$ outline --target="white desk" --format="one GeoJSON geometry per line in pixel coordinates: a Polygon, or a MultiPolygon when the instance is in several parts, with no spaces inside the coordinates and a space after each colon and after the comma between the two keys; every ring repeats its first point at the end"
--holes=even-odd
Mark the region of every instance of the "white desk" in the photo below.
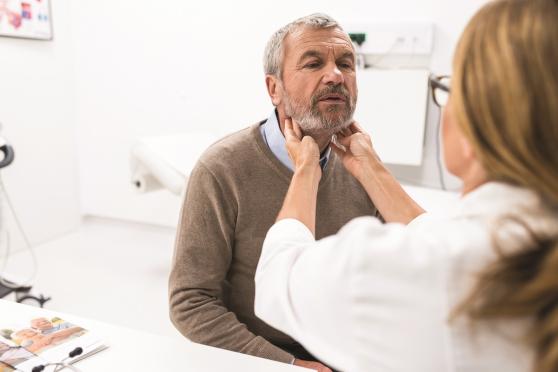
{"type": "Polygon", "coordinates": [[[0,318],[2,323],[8,323],[17,319],[30,318],[37,315],[37,310],[47,317],[58,316],[70,322],[83,327],[98,335],[110,347],[96,354],[88,357],[74,365],[84,372],[136,371],[141,372],[147,371],[184,372],[193,371],[197,372],[212,371],[267,371],[271,372],[304,371],[312,371],[307,369],[264,359],[192,343],[185,340],[181,342],[145,332],[126,328],[62,313],[40,309],[0,299],[0,318]]]}
{"type": "Polygon", "coordinates": [[[444,213],[451,209],[459,200],[460,196],[460,192],[454,191],[447,191],[423,187],[402,184],[402,186],[407,193],[424,209],[429,212],[435,212],[444,213]]]}

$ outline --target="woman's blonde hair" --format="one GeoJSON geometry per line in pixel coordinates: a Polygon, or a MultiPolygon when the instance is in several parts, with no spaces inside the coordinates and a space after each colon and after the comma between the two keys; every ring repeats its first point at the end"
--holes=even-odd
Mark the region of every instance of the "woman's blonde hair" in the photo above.
{"type": "MultiPolygon", "coordinates": [[[[454,61],[454,76],[452,80],[452,104],[460,126],[472,144],[490,179],[509,183],[534,190],[552,208],[558,207],[558,0],[498,0],[489,3],[479,11],[469,23],[458,45],[454,61]]],[[[477,286],[459,309],[475,319],[512,318],[530,317],[534,320],[528,336],[536,352],[535,370],[539,372],[558,372],[558,236],[538,236],[531,232],[532,238],[524,249],[511,254],[504,254],[505,249],[499,249],[500,259],[482,273],[477,286]]]]}

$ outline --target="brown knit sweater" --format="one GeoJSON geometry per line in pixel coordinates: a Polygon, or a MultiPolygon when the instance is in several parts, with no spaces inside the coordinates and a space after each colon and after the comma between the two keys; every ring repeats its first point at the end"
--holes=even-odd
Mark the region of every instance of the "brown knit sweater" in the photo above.
{"type": "MultiPolygon", "coordinates": [[[[259,123],[229,136],[214,144],[204,153],[191,173],[179,223],[172,269],[169,283],[170,313],[173,323],[184,336],[195,342],[261,357],[289,363],[294,358],[291,352],[299,348],[291,338],[265,324],[254,315],[254,276],[265,235],[274,222],[283,202],[293,173],[279,161],[267,146],[260,132],[259,123]]],[[[342,226],[355,217],[375,214],[376,210],[365,192],[354,178],[347,172],[333,151],[319,185],[317,206],[316,237],[320,238],[336,233],[342,226]]]]}

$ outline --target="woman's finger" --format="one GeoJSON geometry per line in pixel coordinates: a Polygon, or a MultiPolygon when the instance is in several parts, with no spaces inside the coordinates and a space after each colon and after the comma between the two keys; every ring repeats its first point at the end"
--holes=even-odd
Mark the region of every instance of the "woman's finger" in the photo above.
{"type": "Polygon", "coordinates": [[[354,128],[353,130],[355,130],[359,131],[355,133],[361,133],[366,140],[368,143],[369,141],[369,145],[372,145],[372,140],[369,134],[368,134],[356,121],[351,124],[352,125],[350,126],[354,128]]]}
{"type": "Polygon", "coordinates": [[[336,153],[339,158],[342,159],[346,156],[346,152],[342,149],[336,144],[332,142],[330,145],[330,147],[334,153],[336,153]]]}
{"type": "Polygon", "coordinates": [[[344,131],[342,130],[338,132],[334,135],[338,138],[337,139],[343,138],[348,136],[344,133],[344,131]]]}
{"type": "Polygon", "coordinates": [[[291,118],[290,120],[292,123],[293,128],[294,132],[296,135],[298,139],[302,139],[303,137],[302,131],[299,125],[295,120],[291,118]]]}
{"type": "Polygon", "coordinates": [[[365,130],[361,127],[359,123],[355,121],[353,121],[349,128],[351,129],[352,133],[362,133],[366,134],[365,130]]]}
{"type": "Polygon", "coordinates": [[[342,145],[347,148],[349,148],[350,144],[352,139],[351,136],[347,136],[345,137],[338,137],[338,143],[342,145]]]}
{"type": "Polygon", "coordinates": [[[285,138],[287,141],[292,140],[296,138],[298,138],[294,130],[293,125],[291,119],[287,118],[286,120],[285,118],[285,125],[284,132],[285,138]]]}

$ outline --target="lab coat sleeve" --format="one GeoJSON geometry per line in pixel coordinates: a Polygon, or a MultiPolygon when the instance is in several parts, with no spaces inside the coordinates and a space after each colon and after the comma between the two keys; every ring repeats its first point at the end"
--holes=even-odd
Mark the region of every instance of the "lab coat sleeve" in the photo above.
{"type": "Polygon", "coordinates": [[[256,283],[255,314],[272,326],[292,336],[316,356],[333,367],[349,371],[362,370],[363,355],[377,368],[383,370],[414,370],[417,362],[420,370],[437,370],[444,359],[444,316],[446,308],[443,280],[444,253],[428,237],[400,224],[381,224],[375,217],[361,217],[350,222],[335,235],[316,241],[309,230],[299,220],[289,219],[279,221],[269,230],[264,243],[255,279],[256,283]],[[426,334],[432,339],[422,343],[426,334]]]}
{"type": "MultiPolygon", "coordinates": [[[[351,339],[350,294],[348,290],[351,278],[347,274],[351,255],[337,248],[339,235],[323,239],[317,245],[311,232],[299,220],[287,219],[278,222],[271,228],[266,237],[256,274],[256,289],[255,314],[274,327],[289,334],[304,345],[310,352],[315,354],[325,362],[335,367],[342,366],[348,370],[355,370],[347,367],[353,362],[351,339]]],[[[381,224],[378,220],[370,218],[373,223],[381,224]]]]}

